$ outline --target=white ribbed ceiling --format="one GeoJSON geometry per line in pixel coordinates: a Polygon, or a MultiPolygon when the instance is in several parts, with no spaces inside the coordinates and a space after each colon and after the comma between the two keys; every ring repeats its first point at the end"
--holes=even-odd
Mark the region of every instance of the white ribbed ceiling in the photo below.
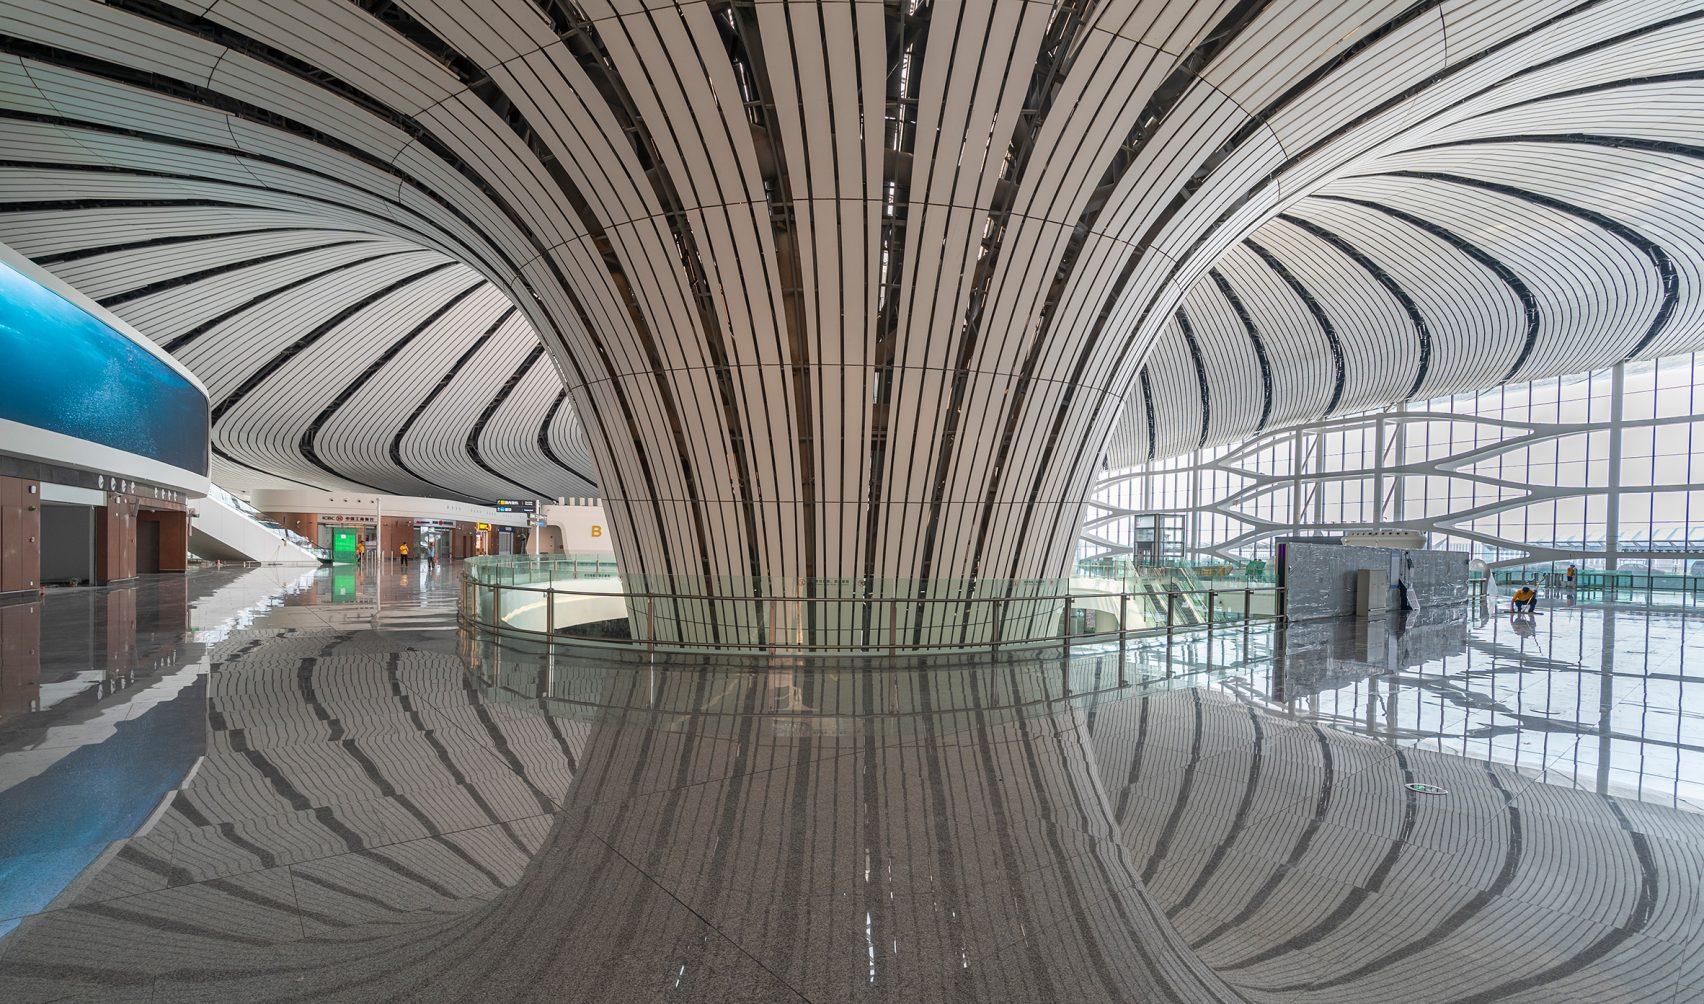
{"type": "Polygon", "coordinates": [[[1697,346],[1702,8],[1699,3],[1373,0],[676,4],[557,0],[197,0],[0,0],[0,239],[37,258],[180,355],[213,392],[218,479],[238,486],[289,481],[470,497],[604,493],[629,566],[680,576],[1038,576],[1062,570],[1095,471],[1326,414],[1697,346]]]}
{"type": "Polygon", "coordinates": [[[1581,14],[1561,20],[1541,59],[1488,67],[1451,98],[1417,96],[1403,107],[1404,128],[1310,186],[1218,259],[1171,311],[1140,372],[1108,451],[1109,466],[1122,467],[1247,438],[1257,431],[1402,402],[1580,371],[1704,347],[1699,263],[1704,254],[1704,26],[1697,4],[1586,4],[1581,14]]]}

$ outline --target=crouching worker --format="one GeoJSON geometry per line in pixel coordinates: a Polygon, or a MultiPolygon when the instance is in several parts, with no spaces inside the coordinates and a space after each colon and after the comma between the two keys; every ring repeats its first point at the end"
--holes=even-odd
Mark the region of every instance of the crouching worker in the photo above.
{"type": "Polygon", "coordinates": [[[1536,610],[1537,596],[1536,591],[1532,586],[1523,584],[1520,588],[1516,590],[1512,597],[1513,613],[1531,613],[1536,610]]]}

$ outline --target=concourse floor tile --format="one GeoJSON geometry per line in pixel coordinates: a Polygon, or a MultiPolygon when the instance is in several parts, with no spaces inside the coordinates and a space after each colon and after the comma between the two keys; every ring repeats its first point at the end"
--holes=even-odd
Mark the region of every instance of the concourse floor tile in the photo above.
{"type": "MultiPolygon", "coordinates": [[[[0,875],[21,875],[41,893],[0,920],[0,1000],[250,1000],[1113,1001],[1163,999],[1249,1002],[1690,1001],[1704,982],[1704,813],[1691,813],[1692,732],[1675,678],[1696,675],[1685,642],[1654,615],[1570,609],[1548,634],[1517,638],[1499,618],[1446,624],[1262,627],[1130,652],[1122,689],[1114,651],[1061,664],[1053,653],[889,667],[735,666],[725,662],[572,652],[545,665],[520,649],[462,664],[448,579],[386,576],[376,618],[370,577],[344,605],[314,572],[256,598],[236,597],[154,682],[95,691],[0,728],[0,875]],[[140,786],[116,766],[160,765],[140,786]]],[[[235,589],[248,571],[191,576],[189,581],[235,589]]],[[[54,673],[87,672],[74,645],[61,651],[54,673]]]]}
{"type": "Polygon", "coordinates": [[[273,870],[77,906],[28,917],[7,938],[0,956],[0,990],[7,1001],[46,1001],[68,996],[89,999],[146,999],[155,979],[173,969],[232,952],[263,954],[304,937],[290,878],[284,869],[273,870]]]}

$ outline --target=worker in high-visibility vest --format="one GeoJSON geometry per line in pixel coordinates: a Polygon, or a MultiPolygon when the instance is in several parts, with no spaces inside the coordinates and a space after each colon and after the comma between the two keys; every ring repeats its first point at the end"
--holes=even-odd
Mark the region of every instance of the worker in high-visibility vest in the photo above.
{"type": "Polygon", "coordinates": [[[404,542],[399,545],[398,552],[401,562],[405,566],[409,563],[410,551],[408,544],[404,542]]]}
{"type": "Polygon", "coordinates": [[[1537,594],[1535,589],[1529,584],[1523,584],[1512,596],[1513,611],[1517,613],[1531,613],[1536,610],[1537,594]]]}

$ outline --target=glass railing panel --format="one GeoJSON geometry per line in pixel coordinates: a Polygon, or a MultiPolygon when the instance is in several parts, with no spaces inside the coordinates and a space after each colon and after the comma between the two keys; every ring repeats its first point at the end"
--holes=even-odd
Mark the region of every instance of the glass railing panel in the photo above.
{"type": "Polygon", "coordinates": [[[543,633],[546,615],[561,637],[579,637],[557,606],[591,596],[619,597],[621,629],[605,624],[593,632],[602,639],[657,647],[808,654],[971,651],[1020,646],[1116,642],[1125,634],[1223,625],[1276,614],[1278,607],[1271,589],[1182,589],[1171,583],[1147,581],[1139,591],[1108,581],[887,580],[867,581],[853,579],[768,581],[739,577],[710,579],[619,574],[609,555],[487,556],[470,560],[466,569],[470,615],[482,625],[543,633]]]}

